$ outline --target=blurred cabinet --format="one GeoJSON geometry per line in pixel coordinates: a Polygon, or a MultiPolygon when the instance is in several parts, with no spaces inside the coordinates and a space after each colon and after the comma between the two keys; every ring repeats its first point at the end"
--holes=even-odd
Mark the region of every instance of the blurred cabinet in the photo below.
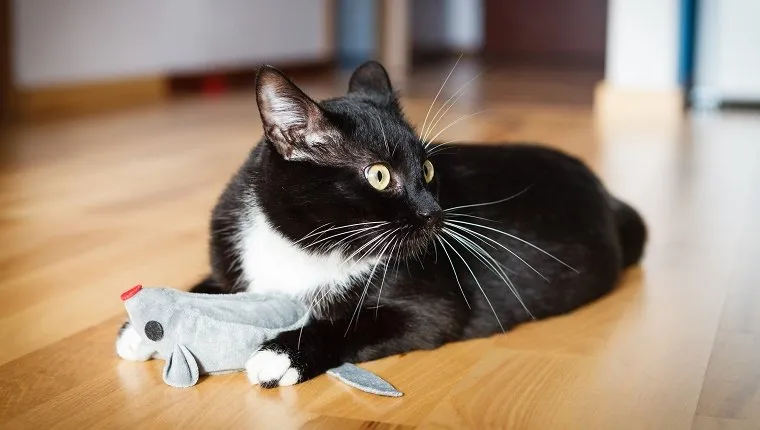
{"type": "Polygon", "coordinates": [[[489,59],[496,60],[529,59],[586,62],[600,64],[604,63],[606,36],[608,0],[486,0],[484,4],[485,8],[485,40],[484,53],[489,59]]]}
{"type": "Polygon", "coordinates": [[[694,79],[694,87],[691,94],[694,104],[699,107],[713,107],[725,103],[760,103],[760,26],[758,22],[760,15],[760,0],[701,0],[699,4],[697,31],[696,65],[694,79]]]}

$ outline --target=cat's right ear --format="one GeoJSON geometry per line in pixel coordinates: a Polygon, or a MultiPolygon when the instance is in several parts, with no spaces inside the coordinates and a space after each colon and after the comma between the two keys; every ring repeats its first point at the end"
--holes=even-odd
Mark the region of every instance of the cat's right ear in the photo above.
{"type": "Polygon", "coordinates": [[[393,103],[395,99],[394,91],[390,79],[386,70],[379,62],[373,61],[368,61],[359,66],[353,73],[349,81],[349,93],[360,93],[374,98],[384,103],[393,103]]]}
{"type": "Polygon", "coordinates": [[[257,102],[266,138],[274,144],[278,152],[287,160],[306,160],[312,158],[312,149],[325,143],[331,138],[332,127],[318,104],[311,99],[285,76],[282,72],[271,66],[263,66],[258,72],[256,84],[257,102]]]}

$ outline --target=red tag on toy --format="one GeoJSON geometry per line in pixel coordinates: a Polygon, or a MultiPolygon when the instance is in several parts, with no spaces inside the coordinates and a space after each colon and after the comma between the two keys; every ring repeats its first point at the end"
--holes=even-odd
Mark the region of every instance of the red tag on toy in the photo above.
{"type": "Polygon", "coordinates": [[[125,301],[132,297],[136,294],[142,289],[142,285],[137,285],[121,294],[121,297],[120,295],[122,301],[125,301]]]}

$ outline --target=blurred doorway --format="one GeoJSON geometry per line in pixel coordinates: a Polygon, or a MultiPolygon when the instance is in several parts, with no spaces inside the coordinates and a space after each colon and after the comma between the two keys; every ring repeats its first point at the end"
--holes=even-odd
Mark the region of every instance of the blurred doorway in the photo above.
{"type": "Polygon", "coordinates": [[[12,63],[11,34],[11,0],[0,0],[0,124],[10,120],[12,116],[12,105],[14,98],[12,63]]]}
{"type": "Polygon", "coordinates": [[[484,55],[490,62],[505,63],[533,63],[582,66],[603,69],[606,43],[607,0],[485,0],[485,24],[484,55]]]}

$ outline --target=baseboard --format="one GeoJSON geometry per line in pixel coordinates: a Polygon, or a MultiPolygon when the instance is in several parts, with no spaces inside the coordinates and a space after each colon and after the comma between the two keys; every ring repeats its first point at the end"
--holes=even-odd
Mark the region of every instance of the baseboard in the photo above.
{"type": "Polygon", "coordinates": [[[665,90],[639,90],[616,87],[605,82],[600,82],[595,89],[594,102],[595,115],[606,121],[640,123],[640,122],[657,123],[680,121],[683,117],[685,110],[685,96],[683,90],[679,89],[665,90]]]}
{"type": "MultiPolygon", "coordinates": [[[[233,90],[249,89],[254,87],[257,72],[260,64],[245,66],[207,71],[189,72],[173,74],[167,77],[167,86],[169,94],[176,95],[222,92],[233,90]]],[[[332,73],[337,69],[337,61],[332,58],[301,62],[279,63],[271,63],[292,79],[323,77],[332,73]]]]}
{"type": "Polygon", "coordinates": [[[491,66],[517,68],[524,67],[538,69],[561,70],[596,70],[600,72],[600,77],[604,75],[605,59],[596,55],[577,53],[561,53],[561,52],[537,54],[532,53],[510,52],[489,52],[487,49],[483,54],[482,58],[485,64],[491,66]]]}
{"type": "Polygon", "coordinates": [[[154,103],[166,98],[166,82],[164,76],[147,76],[149,77],[132,78],[101,82],[90,82],[20,90],[17,95],[17,106],[20,117],[25,120],[34,119],[45,119],[53,117],[66,117],[154,103]]]}
{"type": "Polygon", "coordinates": [[[618,88],[602,83],[595,88],[594,108],[595,124],[598,135],[603,141],[630,140],[637,140],[643,143],[660,141],[671,142],[676,141],[683,132],[686,109],[684,92],[680,89],[656,91],[640,91],[618,88]]]}

